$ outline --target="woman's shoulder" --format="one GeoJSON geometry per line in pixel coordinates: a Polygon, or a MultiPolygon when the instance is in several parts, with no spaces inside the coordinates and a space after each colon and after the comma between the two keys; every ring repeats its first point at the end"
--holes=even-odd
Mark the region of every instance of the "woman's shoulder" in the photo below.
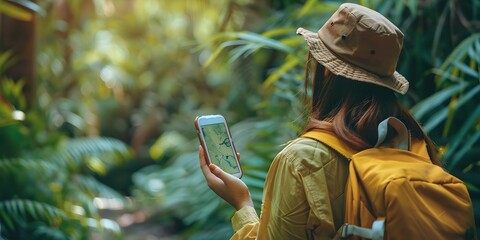
{"type": "Polygon", "coordinates": [[[306,152],[309,153],[313,151],[317,151],[328,150],[328,146],[323,143],[313,139],[309,138],[301,137],[299,137],[287,143],[285,147],[283,148],[282,152],[291,153],[293,154],[298,153],[302,153],[306,152]]]}
{"type": "Polygon", "coordinates": [[[277,157],[282,159],[297,167],[308,166],[310,168],[313,166],[320,168],[327,164],[331,161],[338,158],[339,154],[323,143],[313,139],[299,137],[289,142],[282,150],[277,157]]]}

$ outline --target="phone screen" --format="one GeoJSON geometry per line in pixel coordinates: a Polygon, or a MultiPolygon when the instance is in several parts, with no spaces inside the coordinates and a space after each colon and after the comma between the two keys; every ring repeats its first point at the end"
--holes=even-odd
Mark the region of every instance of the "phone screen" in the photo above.
{"type": "Polygon", "coordinates": [[[216,124],[202,125],[202,132],[205,142],[210,161],[225,171],[231,174],[240,173],[239,167],[236,160],[234,151],[231,144],[226,127],[224,123],[218,123],[216,124]]]}

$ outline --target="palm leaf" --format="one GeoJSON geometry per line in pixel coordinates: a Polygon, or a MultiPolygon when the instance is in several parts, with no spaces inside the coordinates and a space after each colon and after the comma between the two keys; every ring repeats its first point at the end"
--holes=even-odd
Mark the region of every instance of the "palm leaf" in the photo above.
{"type": "Polygon", "coordinates": [[[425,131],[430,132],[441,123],[446,121],[443,132],[445,136],[448,133],[454,117],[460,107],[473,101],[478,97],[480,89],[478,83],[480,60],[480,34],[474,34],[463,41],[449,56],[445,61],[440,68],[433,70],[437,76],[436,81],[440,91],[420,102],[412,108],[412,112],[417,119],[421,119],[428,114],[431,116],[424,125],[425,131]],[[443,105],[450,98],[450,107],[443,105]],[[465,89],[467,89],[467,93],[461,94],[465,89]],[[444,107],[436,111],[434,110],[442,106],[444,107]]]}
{"type": "Polygon", "coordinates": [[[341,3],[329,2],[331,3],[326,3],[322,1],[312,0],[308,0],[304,5],[295,12],[295,15],[297,18],[310,16],[312,15],[317,16],[322,14],[326,15],[331,13],[338,9],[339,4],[341,3]]]}
{"type": "Polygon", "coordinates": [[[468,84],[463,82],[457,85],[453,85],[444,89],[421,101],[411,108],[412,113],[416,119],[421,119],[427,114],[434,109],[442,104],[449,99],[456,95],[464,89],[468,84]]]}
{"type": "Polygon", "coordinates": [[[469,151],[474,147],[474,144],[480,140],[480,131],[475,131],[472,136],[468,138],[464,145],[460,146],[454,146],[456,147],[460,147],[460,148],[457,152],[456,150],[454,156],[452,156],[454,151],[453,151],[449,149],[447,158],[445,159],[450,159],[451,156],[451,161],[447,163],[448,168],[451,169],[458,165],[469,151]]]}
{"type": "MultiPolygon", "coordinates": [[[[458,155],[457,149],[466,139],[467,145],[473,146],[473,145],[478,138],[478,132],[476,132],[475,125],[479,124],[480,120],[480,107],[477,107],[476,109],[463,124],[460,129],[453,137],[453,138],[447,146],[447,151],[445,155],[445,159],[452,159],[453,155],[458,155]],[[471,132],[475,133],[471,136],[469,136],[468,132],[472,131],[471,132]]],[[[447,166],[450,168],[454,168],[457,164],[459,160],[459,157],[457,157],[447,166]]]]}
{"type": "Polygon", "coordinates": [[[237,60],[241,56],[245,57],[261,49],[272,49],[289,54],[294,55],[295,51],[290,47],[275,39],[268,37],[272,35],[272,32],[267,32],[264,36],[253,32],[230,32],[228,33],[221,33],[214,37],[211,41],[223,41],[210,56],[202,66],[207,67],[219,57],[223,50],[229,47],[235,46],[237,47],[230,51],[230,62],[237,60]]]}
{"type": "Polygon", "coordinates": [[[298,58],[293,57],[289,55],[284,63],[277,69],[275,69],[274,73],[270,74],[268,78],[264,82],[263,86],[265,89],[270,88],[272,84],[276,82],[280,79],[282,75],[290,71],[294,68],[300,66],[302,63],[302,61],[299,61],[298,58]]]}
{"type": "Polygon", "coordinates": [[[472,68],[471,66],[465,67],[464,62],[469,62],[468,59],[475,61],[477,66],[480,65],[480,60],[478,56],[480,55],[480,33],[472,35],[460,43],[439,68],[438,72],[442,74],[437,74],[436,82],[440,86],[452,78],[448,76],[461,77],[461,72],[466,73],[472,76],[478,76],[478,69],[472,68]]]}
{"type": "MultiPolygon", "coordinates": [[[[452,114],[456,113],[456,111],[466,104],[471,102],[480,92],[480,85],[470,89],[466,94],[454,100],[454,105],[453,103],[452,108],[441,108],[439,111],[431,113],[431,115],[429,119],[424,123],[424,129],[427,133],[430,132],[441,123],[447,119],[449,117],[453,117],[452,114]]],[[[434,103],[431,104],[434,105],[434,103]]],[[[447,124],[446,127],[448,126],[447,124]]]]}

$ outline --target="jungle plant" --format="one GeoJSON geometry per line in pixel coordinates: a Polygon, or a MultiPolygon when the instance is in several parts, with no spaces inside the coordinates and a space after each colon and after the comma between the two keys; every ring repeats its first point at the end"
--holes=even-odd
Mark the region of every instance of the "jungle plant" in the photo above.
{"type": "Polygon", "coordinates": [[[119,227],[114,221],[101,218],[94,202],[95,197],[100,197],[114,199],[121,203],[125,203],[124,197],[95,179],[95,174],[103,174],[110,167],[117,164],[127,156],[129,152],[125,145],[117,140],[106,138],[86,138],[84,139],[66,139],[61,141],[58,146],[40,149],[31,149],[16,157],[0,158],[0,183],[2,191],[0,195],[0,216],[1,236],[8,239],[87,239],[91,231],[96,231],[118,237],[122,235],[119,227]]]}
{"type": "MultiPolygon", "coordinates": [[[[38,108],[27,110],[25,106],[25,100],[21,90],[23,85],[22,81],[14,81],[2,75],[0,82],[0,143],[0,224],[0,239],[87,239],[92,231],[118,238],[121,236],[121,230],[116,222],[101,217],[93,200],[97,197],[113,199],[122,204],[126,203],[124,197],[97,180],[96,176],[103,175],[112,167],[124,162],[131,154],[129,147],[121,141],[106,137],[84,137],[72,139],[58,129],[49,126],[45,112],[38,108]]],[[[11,56],[6,53],[0,55],[0,70],[5,68],[11,56]]]]}

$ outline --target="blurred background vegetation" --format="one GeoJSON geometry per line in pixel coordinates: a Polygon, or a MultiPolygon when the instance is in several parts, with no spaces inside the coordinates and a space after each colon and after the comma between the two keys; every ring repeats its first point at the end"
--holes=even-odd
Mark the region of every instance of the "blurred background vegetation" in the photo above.
{"type": "MultiPolygon", "coordinates": [[[[0,0],[0,239],[224,239],[232,234],[230,219],[234,210],[209,190],[199,169],[197,155],[198,144],[192,122],[196,115],[220,113],[229,120],[245,174],[243,179],[250,188],[257,208],[261,204],[263,182],[270,162],[285,142],[297,136],[305,121],[303,78],[307,49],[303,39],[294,33],[299,25],[316,32],[343,1],[294,0],[49,0],[0,0]]],[[[404,49],[397,69],[411,82],[408,94],[400,97],[435,141],[447,169],[466,182],[473,201],[477,225],[480,217],[480,0],[363,0],[354,2],[376,9],[394,22],[405,34],[404,49]]]]}

